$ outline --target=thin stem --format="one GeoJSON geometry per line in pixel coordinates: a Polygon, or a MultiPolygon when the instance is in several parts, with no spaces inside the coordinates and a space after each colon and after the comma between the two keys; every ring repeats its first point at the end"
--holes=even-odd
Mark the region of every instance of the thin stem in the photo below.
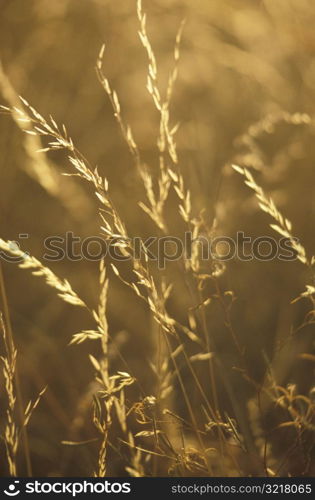
{"type": "MultiPolygon", "coordinates": [[[[23,402],[22,397],[20,381],[18,372],[18,368],[17,368],[14,375],[15,381],[17,401],[17,405],[20,419],[21,423],[21,428],[22,440],[25,458],[27,474],[30,477],[32,477],[32,469],[30,453],[28,437],[26,428],[23,424],[24,418],[23,402]]],[[[9,345],[10,352],[13,352],[14,344],[13,333],[7,297],[3,272],[2,264],[0,260],[0,291],[2,302],[3,312],[8,335],[9,345]]]]}

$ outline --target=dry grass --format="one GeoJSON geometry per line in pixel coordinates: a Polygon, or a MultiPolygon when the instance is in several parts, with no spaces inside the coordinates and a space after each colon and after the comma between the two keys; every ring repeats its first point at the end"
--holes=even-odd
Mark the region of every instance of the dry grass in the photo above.
{"type": "MultiPolygon", "coordinates": [[[[277,2],[279,8],[267,1],[259,8],[244,1],[244,13],[230,0],[211,6],[172,2],[173,13],[179,8],[178,25],[166,30],[166,38],[174,37],[172,62],[167,48],[160,64],[154,41],[159,38],[141,0],[129,15],[144,51],[138,60],[146,71],[135,79],[145,84],[130,100],[142,99],[137,112],[127,107],[126,84],[135,85],[125,72],[111,79],[108,61],[116,49],[102,46],[96,62],[96,75],[108,101],[107,131],[100,135],[96,118],[103,107],[101,95],[93,113],[82,107],[84,137],[74,122],[79,114],[57,108],[56,115],[70,124],[59,123],[50,101],[19,98],[14,86],[21,87],[13,76],[0,67],[0,88],[6,103],[0,107],[4,115],[9,114],[23,135],[16,141],[24,146],[26,185],[33,182],[39,201],[25,218],[16,214],[16,233],[3,228],[0,250],[19,261],[17,266],[42,279],[38,284],[39,304],[15,291],[27,286],[36,296],[36,282],[16,272],[12,263],[5,264],[5,281],[1,278],[3,391],[2,434],[8,474],[123,476],[285,476],[314,474],[314,329],[315,293],[311,235],[301,227],[302,240],[297,240],[292,228],[303,221],[297,197],[286,214],[286,203],[296,191],[291,162],[305,162],[301,189],[313,178],[306,144],[315,136],[314,123],[308,112],[285,111],[284,95],[290,102],[293,92],[280,72],[290,55],[298,63],[297,45],[300,37],[288,39],[295,8],[302,15],[311,11],[311,3],[277,2]],[[182,236],[189,231],[195,239],[234,234],[239,227],[255,235],[269,234],[269,227],[291,244],[299,262],[223,262],[215,255],[205,262],[200,247],[194,245],[191,257],[169,262],[163,270],[150,257],[149,249],[143,244],[141,258],[135,258],[134,236],[182,236]],[[72,226],[83,235],[100,234],[105,241],[114,243],[122,262],[105,257],[98,263],[74,262],[46,263],[40,253],[40,244],[25,243],[23,250],[13,241],[19,233],[37,230],[38,239],[69,230],[72,226]],[[214,116],[208,126],[209,96],[198,97],[198,62],[203,50],[211,52],[214,116]],[[245,125],[238,121],[237,87],[245,81],[264,97],[261,108],[256,97],[248,106],[245,125]],[[282,47],[275,61],[267,59],[260,45],[266,44],[273,22],[277,24],[282,47]],[[248,191],[243,190],[233,169],[240,174],[258,201],[254,203],[248,191]],[[24,395],[35,389],[39,396],[24,409],[24,395]],[[181,64],[187,88],[192,86],[192,94],[182,97],[185,88],[179,77],[181,64]],[[104,141],[115,142],[113,158],[103,150],[104,141]],[[30,328],[30,349],[24,349],[23,331],[30,328]],[[209,138],[211,144],[202,161],[200,148],[209,138]],[[44,284],[55,291],[62,304],[46,293],[44,284]],[[188,116],[196,102],[197,122],[188,116]],[[38,210],[44,219],[29,225],[38,210]],[[45,442],[47,430],[53,419],[56,425],[45,442]],[[223,72],[218,83],[213,77],[219,67],[223,72]],[[65,174],[57,165],[68,161],[65,174]],[[255,23],[258,35],[249,28],[255,23]],[[273,219],[269,226],[265,214],[273,219]]],[[[56,1],[56,10],[49,11],[55,22],[67,15],[56,1]]],[[[17,188],[18,206],[33,196],[17,188]]],[[[310,66],[303,82],[306,93],[314,72],[310,66]]],[[[10,121],[4,116],[0,123],[9,128],[10,121]]],[[[45,14],[33,4],[39,18],[45,14]]],[[[162,0],[154,4],[168,10],[162,0]]],[[[9,152],[19,146],[7,144],[9,152]]]]}

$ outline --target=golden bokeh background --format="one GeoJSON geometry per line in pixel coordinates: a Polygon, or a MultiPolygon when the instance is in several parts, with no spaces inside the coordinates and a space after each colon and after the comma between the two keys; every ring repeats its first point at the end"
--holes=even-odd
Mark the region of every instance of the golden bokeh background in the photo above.
{"type": "MultiPolygon", "coordinates": [[[[150,0],[143,4],[148,17],[148,33],[157,58],[160,89],[165,89],[172,65],[175,37],[182,19],[186,20],[181,44],[179,72],[171,108],[172,123],[180,123],[177,139],[180,165],[190,189],[195,211],[204,208],[210,222],[216,214],[219,234],[234,237],[238,230],[252,236],[276,236],[270,228],[270,217],[260,211],[255,197],[229,165],[234,162],[251,168],[259,184],[293,223],[294,232],[311,256],[315,253],[314,229],[315,213],[314,136],[315,46],[315,8],[313,0],[150,0]]],[[[109,181],[111,194],[131,234],[146,237],[155,232],[154,225],[137,204],[144,196],[143,186],[119,130],[109,102],[96,77],[95,64],[101,45],[105,42],[104,72],[119,96],[123,117],[131,126],[142,156],[154,173],[158,167],[156,141],[160,119],[146,88],[147,58],[139,39],[135,0],[0,0],[0,95],[2,104],[12,106],[20,94],[46,117],[51,114],[58,123],[64,123],[77,146],[109,181]]],[[[34,413],[28,431],[35,475],[87,475],[93,471],[97,443],[73,447],[60,444],[66,440],[85,441],[97,436],[91,420],[90,396],[93,372],[86,355],[94,350],[94,345],[68,346],[72,334],[93,327],[87,314],[61,301],[42,281],[10,264],[3,264],[5,280],[16,345],[23,397],[26,402],[47,385],[46,395],[34,413]]],[[[314,353],[313,324],[298,330],[310,308],[306,301],[289,304],[310,282],[311,272],[299,262],[240,261],[229,262],[221,280],[222,289],[233,290],[236,298],[231,313],[238,336],[246,351],[251,376],[258,384],[264,380],[267,362],[272,364],[280,385],[296,384],[299,392],[307,395],[314,384],[314,364],[299,359],[300,353],[314,353]]],[[[0,114],[0,181],[1,239],[18,240],[21,233],[30,235],[20,244],[39,259],[43,257],[43,238],[72,231],[78,236],[99,235],[97,208],[89,187],[75,178],[58,175],[69,170],[63,152],[38,154],[10,117],[0,114]]],[[[143,390],[130,389],[128,406],[153,392],[154,377],[150,370],[150,358],[154,352],[154,327],[148,310],[129,289],[111,275],[108,310],[110,330],[143,390]]],[[[221,365],[216,371],[224,370],[233,391],[244,408],[253,391],[236,369],[237,358],[219,307],[214,304],[206,313],[221,365]]],[[[94,262],[64,260],[50,265],[57,275],[67,278],[89,305],[97,302],[98,265],[94,262]]],[[[169,307],[173,314],[185,322],[185,311],[191,306],[180,275],[171,267],[168,273],[176,288],[169,307]]],[[[305,463],[312,460],[311,451],[295,449],[279,473],[303,474],[315,469],[305,463]]],[[[275,455],[285,456],[296,438],[293,429],[285,429],[273,445],[275,455]]],[[[236,417],[226,389],[218,381],[222,412],[236,417]]],[[[167,207],[171,234],[179,234],[175,200],[171,199],[167,207]]],[[[111,450],[110,475],[124,475],[122,456],[111,450]]],[[[189,372],[183,367],[183,378],[197,409],[199,404],[189,372]]],[[[264,425],[271,429],[277,425],[277,417],[269,406],[264,413],[264,425]]],[[[246,475],[258,473],[245,453],[241,460],[246,475]]],[[[183,417],[186,411],[179,391],[175,392],[175,407],[183,417]]],[[[198,365],[198,374],[208,390],[208,372],[198,365]]],[[[124,369],[113,349],[112,366],[124,369]]],[[[26,473],[22,453],[19,459],[19,474],[26,473]]],[[[5,406],[5,393],[0,398],[5,406]]]]}

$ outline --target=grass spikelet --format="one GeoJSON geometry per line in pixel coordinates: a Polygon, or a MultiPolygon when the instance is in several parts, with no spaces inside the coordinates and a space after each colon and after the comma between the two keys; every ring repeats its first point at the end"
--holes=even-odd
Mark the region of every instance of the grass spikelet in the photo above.
{"type": "Polygon", "coordinates": [[[292,232],[292,223],[280,213],[272,199],[266,195],[261,187],[257,184],[249,170],[245,168],[236,165],[232,165],[232,168],[243,176],[245,184],[253,190],[259,202],[260,209],[270,215],[276,222],[276,224],[270,224],[271,228],[283,237],[288,238],[293,248],[297,253],[297,257],[302,264],[309,265],[309,262],[306,256],[306,252],[303,246],[299,242],[292,232]]]}

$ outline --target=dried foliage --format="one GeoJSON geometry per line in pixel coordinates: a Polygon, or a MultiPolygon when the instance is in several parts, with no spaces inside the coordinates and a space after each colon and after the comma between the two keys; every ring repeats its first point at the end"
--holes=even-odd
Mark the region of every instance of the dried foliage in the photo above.
{"type": "MultiPolygon", "coordinates": [[[[96,232],[118,252],[116,261],[108,255],[97,262],[60,262],[50,265],[28,241],[23,250],[13,237],[0,239],[0,253],[41,279],[64,303],[56,302],[42,290],[44,304],[29,305],[27,320],[33,329],[31,348],[42,370],[23,368],[30,379],[49,388],[24,407],[22,399],[28,380],[19,382],[18,370],[24,354],[17,309],[31,300],[24,295],[11,310],[7,303],[6,288],[13,304],[14,284],[20,278],[12,263],[5,263],[6,283],[1,283],[3,350],[3,391],[2,432],[9,475],[31,473],[31,461],[36,475],[70,475],[77,472],[98,477],[113,476],[277,476],[310,475],[314,473],[314,379],[314,329],[315,313],[314,256],[308,233],[302,226],[298,240],[291,221],[297,229],[300,218],[285,206],[296,186],[290,164],[304,160],[303,140],[314,141],[314,120],[308,113],[282,110],[282,91],[291,96],[280,70],[262,51],[272,19],[280,26],[284,50],[278,54],[277,65],[286,67],[296,39],[288,43],[294,2],[264,2],[261,11],[247,1],[243,15],[230,0],[217,3],[219,7],[185,1],[178,25],[166,30],[165,39],[173,37],[173,57],[159,58],[157,29],[145,11],[150,7],[137,0],[130,15],[140,39],[142,67],[148,93],[142,102],[144,112],[151,105],[151,121],[143,125],[144,118],[130,112],[124,90],[131,81],[126,70],[117,78],[108,63],[114,47],[102,45],[96,61],[96,76],[105,94],[83,122],[84,135],[80,134],[69,108],[54,111],[49,100],[38,106],[35,99],[20,98],[12,83],[21,86],[0,67],[0,89],[6,102],[0,112],[11,115],[20,132],[29,163],[26,171],[43,196],[52,196],[55,210],[47,213],[44,201],[38,209],[47,217],[39,237],[74,223],[84,235],[96,232]],[[159,237],[192,235],[193,240],[211,241],[215,236],[231,234],[244,225],[253,235],[269,233],[269,227],[287,242],[299,263],[223,261],[216,252],[205,262],[200,244],[164,267],[150,257],[150,248],[143,243],[138,257],[133,238],[138,235],[159,237]],[[196,86],[197,123],[188,123],[194,102],[179,94],[190,87],[202,50],[209,51],[216,114],[207,129],[208,112],[202,113],[206,95],[199,101],[196,86]],[[229,92],[234,80],[214,82],[218,66],[227,77],[235,71],[240,89],[247,77],[255,89],[270,89],[262,107],[249,108],[243,120],[223,131],[220,122],[225,113],[238,115],[237,90],[229,92]],[[204,147],[212,134],[203,172],[198,165],[199,146],[193,149],[193,138],[199,131],[204,147]],[[105,105],[115,118],[102,137],[95,124],[105,105]],[[44,366],[50,355],[64,359],[52,376],[44,366]],[[46,414],[51,413],[58,423],[45,444],[46,414]],[[115,149],[113,164],[106,146],[119,131],[123,140],[115,149]],[[232,169],[241,175],[252,192],[244,191],[232,169]],[[284,146],[287,130],[293,130],[292,146],[284,146]],[[63,177],[58,163],[68,163],[63,177]],[[274,94],[278,97],[277,106],[272,105],[274,94]],[[257,23],[257,34],[249,27],[257,23]],[[47,116],[36,109],[48,109],[47,116]],[[252,204],[251,193],[259,202],[252,204]],[[302,366],[308,376],[301,377],[302,366]],[[191,30],[197,36],[192,43],[191,30]],[[28,448],[28,436],[34,445],[28,448]],[[180,79],[181,63],[184,76],[180,79]]],[[[58,2],[46,11],[57,18],[66,15],[58,2]]],[[[303,85],[309,89],[315,70],[311,63],[303,85]]],[[[32,293],[36,294],[36,283],[23,276],[32,293]]],[[[312,7],[305,1],[305,13],[312,7]]],[[[64,3],[75,8],[73,0],[64,3]]],[[[38,17],[45,16],[38,6],[38,17]]],[[[130,92],[130,101],[138,98],[130,92]]]]}

